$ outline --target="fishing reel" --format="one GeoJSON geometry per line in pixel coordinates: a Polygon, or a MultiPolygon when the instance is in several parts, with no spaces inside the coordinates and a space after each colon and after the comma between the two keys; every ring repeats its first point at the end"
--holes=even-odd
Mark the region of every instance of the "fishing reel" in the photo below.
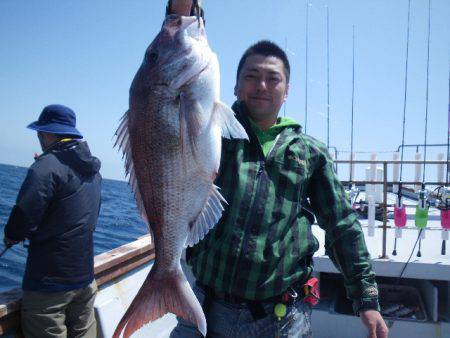
{"type": "Polygon", "coordinates": [[[442,211],[443,210],[449,210],[450,208],[450,187],[439,187],[438,192],[436,199],[435,206],[442,211]]]}
{"type": "Polygon", "coordinates": [[[345,194],[347,199],[352,207],[354,207],[356,200],[359,195],[360,191],[353,183],[349,188],[345,190],[345,194]]]}

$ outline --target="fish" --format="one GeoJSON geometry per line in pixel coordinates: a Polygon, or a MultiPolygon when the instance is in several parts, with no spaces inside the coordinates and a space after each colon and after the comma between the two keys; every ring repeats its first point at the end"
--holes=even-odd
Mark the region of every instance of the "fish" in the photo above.
{"type": "Polygon", "coordinates": [[[141,215],[148,224],[154,240],[156,254],[154,264],[143,284],[116,328],[113,337],[119,337],[123,330],[123,336],[127,337],[147,323],[155,320],[170,312],[192,323],[205,337],[207,331],[204,313],[181,268],[180,260],[183,248],[197,244],[221,218],[226,203],[214,181],[218,173],[220,162],[222,137],[248,139],[246,132],[229,107],[220,100],[220,75],[218,58],[208,45],[203,19],[196,17],[169,15],[165,20],[160,31],[147,49],[143,61],[130,86],[129,108],[123,117],[116,132],[116,144],[121,150],[125,159],[125,171],[128,176],[141,215]]]}

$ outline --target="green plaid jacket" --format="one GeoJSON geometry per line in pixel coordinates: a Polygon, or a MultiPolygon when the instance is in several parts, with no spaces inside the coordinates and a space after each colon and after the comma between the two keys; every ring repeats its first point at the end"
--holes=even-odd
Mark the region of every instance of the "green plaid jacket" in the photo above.
{"type": "Polygon", "coordinates": [[[335,174],[332,161],[325,145],[311,137],[301,133],[301,127],[287,127],[278,135],[270,152],[265,156],[246,116],[244,103],[235,103],[233,107],[237,117],[248,133],[250,141],[242,140],[223,140],[222,155],[219,174],[216,182],[228,204],[220,221],[201,242],[188,251],[189,263],[197,280],[219,292],[230,294],[252,300],[261,300],[281,294],[290,286],[306,281],[313,270],[312,257],[319,245],[311,230],[315,215],[318,223],[326,232],[326,251],[338,269],[343,273],[348,297],[352,299],[356,311],[366,308],[378,309],[376,282],[360,225],[346,198],[341,184],[335,174]]]}

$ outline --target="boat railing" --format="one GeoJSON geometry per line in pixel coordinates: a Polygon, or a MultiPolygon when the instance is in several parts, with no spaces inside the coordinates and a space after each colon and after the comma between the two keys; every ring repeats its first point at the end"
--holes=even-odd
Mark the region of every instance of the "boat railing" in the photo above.
{"type": "MultiPolygon", "coordinates": [[[[95,277],[98,287],[118,278],[130,271],[135,269],[144,264],[154,259],[155,257],[154,243],[151,241],[151,237],[149,235],[141,237],[137,240],[96,256],[94,266],[95,277]]],[[[14,336],[22,336],[19,329],[20,323],[20,305],[22,292],[19,287],[14,289],[0,293],[0,335],[7,333],[14,333],[14,336]]]]}
{"type": "MultiPolygon", "coordinates": [[[[447,166],[448,171],[448,162],[444,160],[402,160],[404,161],[396,160],[336,160],[333,162],[337,165],[342,164],[347,164],[351,166],[359,164],[370,164],[372,165],[383,164],[383,180],[366,180],[368,179],[361,180],[353,179],[341,180],[341,182],[344,186],[349,184],[362,185],[368,184],[373,185],[383,185],[383,198],[381,203],[377,203],[375,204],[383,209],[383,221],[381,227],[383,232],[381,254],[378,258],[383,259],[387,259],[388,257],[386,252],[387,234],[387,229],[392,228],[392,226],[388,225],[388,208],[394,206],[389,204],[387,200],[388,196],[388,187],[398,186],[400,180],[388,179],[388,166],[391,165],[426,165],[426,166],[433,165],[447,166]]],[[[418,180],[401,180],[402,186],[409,185],[419,186],[423,184],[435,186],[445,186],[448,182],[443,178],[448,176],[441,175],[442,177],[440,180],[423,182],[418,180]]],[[[414,187],[409,189],[414,191],[414,187]]]]}

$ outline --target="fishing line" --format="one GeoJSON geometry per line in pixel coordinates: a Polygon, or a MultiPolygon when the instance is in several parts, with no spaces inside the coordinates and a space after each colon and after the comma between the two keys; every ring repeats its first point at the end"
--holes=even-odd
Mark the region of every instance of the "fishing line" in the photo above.
{"type": "MultiPolygon", "coordinates": [[[[411,0],[408,0],[408,12],[407,29],[407,33],[406,56],[405,68],[404,89],[404,95],[403,112],[402,135],[402,149],[401,153],[400,174],[400,179],[399,183],[401,186],[403,168],[404,148],[405,133],[406,113],[407,99],[408,69],[409,51],[410,29],[410,14],[411,0]]],[[[400,197],[401,193],[400,185],[399,189],[400,197]]]]}
{"type": "Polygon", "coordinates": [[[419,242],[420,236],[423,229],[420,229],[418,238],[417,238],[412,250],[408,259],[405,263],[398,278],[397,277],[396,285],[398,285],[399,284],[402,277],[411,259],[418,242],[419,242]]]}
{"type": "MultiPolygon", "coordinates": [[[[408,258],[403,267],[399,276],[396,281],[395,285],[399,286],[402,277],[411,259],[418,242],[420,238],[421,233],[423,229],[420,229],[419,234],[414,245],[412,250],[408,258]]],[[[389,329],[394,325],[395,321],[396,320],[387,320],[386,323],[389,329]]]]}

